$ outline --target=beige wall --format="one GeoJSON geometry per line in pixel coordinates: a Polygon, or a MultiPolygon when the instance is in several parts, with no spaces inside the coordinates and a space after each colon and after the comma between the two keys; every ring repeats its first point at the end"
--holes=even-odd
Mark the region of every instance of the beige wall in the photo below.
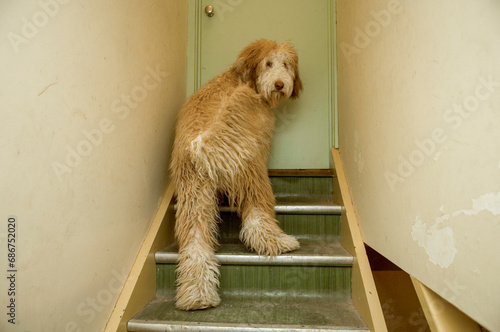
{"type": "Polygon", "coordinates": [[[187,7],[185,1],[130,1],[116,0],[106,1],[42,0],[38,1],[3,1],[0,5],[0,95],[1,113],[0,130],[1,236],[0,265],[2,270],[0,331],[102,331],[168,182],[167,171],[176,114],[185,99],[186,73],[187,7]],[[16,325],[9,324],[5,313],[11,297],[6,295],[9,284],[4,276],[7,269],[6,233],[9,216],[16,216],[16,242],[15,283],[16,325]]]}
{"type": "Polygon", "coordinates": [[[388,0],[367,1],[355,0],[338,0],[338,74],[340,149],[365,240],[371,246],[491,330],[500,330],[498,315],[500,304],[498,277],[500,270],[499,250],[500,224],[500,7],[497,1],[479,0],[408,1],[388,0]]]}

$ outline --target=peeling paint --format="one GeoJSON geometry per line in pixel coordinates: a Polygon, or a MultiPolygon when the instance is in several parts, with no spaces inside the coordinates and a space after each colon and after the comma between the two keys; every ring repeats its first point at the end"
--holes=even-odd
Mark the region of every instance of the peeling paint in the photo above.
{"type": "Polygon", "coordinates": [[[433,264],[438,265],[443,268],[448,268],[453,262],[457,251],[454,239],[452,227],[439,227],[441,223],[437,223],[429,227],[417,216],[412,228],[412,237],[414,241],[418,243],[419,246],[423,247],[428,255],[430,260],[433,264]]]}
{"type": "Polygon", "coordinates": [[[453,217],[463,214],[469,216],[476,215],[481,212],[486,211],[491,213],[494,215],[500,215],[500,192],[497,193],[488,193],[481,196],[477,198],[472,200],[472,209],[455,211],[452,214],[453,217]]]}
{"type": "Polygon", "coordinates": [[[445,214],[443,204],[439,209],[442,214],[440,217],[435,218],[435,223],[430,227],[423,223],[419,216],[416,217],[416,220],[412,227],[412,238],[420,246],[424,248],[429,256],[431,262],[444,268],[448,268],[453,262],[457,251],[455,244],[452,227],[441,225],[446,221],[450,221],[455,217],[462,215],[471,216],[477,215],[481,212],[489,212],[495,215],[500,215],[500,192],[496,193],[487,193],[472,200],[472,209],[459,210],[445,214]]]}
{"type": "Polygon", "coordinates": [[[442,151],[438,151],[434,154],[433,159],[435,161],[437,161],[440,157],[442,155],[442,151]]]}

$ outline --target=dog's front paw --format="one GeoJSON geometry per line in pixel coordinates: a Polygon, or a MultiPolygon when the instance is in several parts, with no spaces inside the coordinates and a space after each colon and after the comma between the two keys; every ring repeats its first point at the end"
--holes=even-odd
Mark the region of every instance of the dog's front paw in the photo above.
{"type": "Polygon", "coordinates": [[[297,239],[292,236],[285,234],[276,224],[271,231],[265,227],[248,227],[243,226],[240,234],[240,238],[245,245],[251,250],[260,255],[271,256],[275,256],[298,249],[300,245],[297,239]]]}
{"type": "Polygon", "coordinates": [[[220,303],[220,298],[216,290],[208,289],[203,290],[195,286],[182,290],[178,290],[176,298],[176,307],[181,310],[188,310],[186,311],[194,310],[209,309],[207,308],[217,307],[220,303]]]}
{"type": "Polygon", "coordinates": [[[280,254],[296,250],[300,248],[300,244],[298,240],[294,237],[286,234],[285,233],[281,233],[278,237],[277,235],[276,243],[277,249],[278,250],[280,254]]]}

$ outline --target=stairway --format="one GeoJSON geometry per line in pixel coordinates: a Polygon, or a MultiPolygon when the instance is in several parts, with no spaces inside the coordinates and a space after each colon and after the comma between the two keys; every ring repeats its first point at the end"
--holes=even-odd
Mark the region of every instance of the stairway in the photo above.
{"type": "Polygon", "coordinates": [[[369,331],[351,302],[351,276],[353,257],[340,245],[340,214],[343,207],[333,204],[332,174],[328,172],[311,172],[297,176],[288,173],[270,176],[277,202],[275,209],[282,229],[298,238],[302,247],[297,251],[272,258],[259,256],[246,250],[238,238],[240,222],[233,209],[221,205],[220,247],[216,255],[221,265],[220,292],[222,301],[219,307],[205,310],[185,312],[175,309],[175,272],[177,257],[177,247],[175,243],[156,253],[157,275],[157,297],[128,323],[128,331],[289,331],[369,331]]]}

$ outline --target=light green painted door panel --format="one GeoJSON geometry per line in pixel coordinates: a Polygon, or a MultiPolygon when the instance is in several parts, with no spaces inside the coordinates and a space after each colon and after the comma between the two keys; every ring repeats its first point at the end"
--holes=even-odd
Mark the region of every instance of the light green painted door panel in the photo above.
{"type": "Polygon", "coordinates": [[[188,94],[231,66],[241,49],[251,42],[261,38],[290,42],[298,50],[300,74],[304,85],[304,91],[298,100],[287,101],[276,110],[276,129],[268,165],[270,169],[329,168],[329,148],[335,144],[336,129],[334,71],[334,4],[333,0],[202,0],[191,0],[190,5],[189,61],[188,78],[188,94]],[[204,11],[207,5],[213,6],[215,15],[209,18],[204,11]]]}

